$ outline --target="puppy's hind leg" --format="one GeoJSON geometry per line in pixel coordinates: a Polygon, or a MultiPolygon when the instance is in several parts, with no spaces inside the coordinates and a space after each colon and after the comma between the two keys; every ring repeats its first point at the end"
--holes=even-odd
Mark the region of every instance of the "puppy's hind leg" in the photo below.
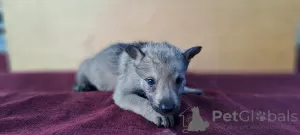
{"type": "Polygon", "coordinates": [[[183,92],[182,90],[182,94],[193,94],[200,95],[204,95],[204,91],[199,89],[192,88],[185,86],[183,92]]]}
{"type": "Polygon", "coordinates": [[[86,91],[97,91],[97,88],[90,83],[84,73],[85,72],[79,71],[76,74],[76,82],[77,83],[73,84],[72,89],[75,91],[81,92],[86,91]]]}

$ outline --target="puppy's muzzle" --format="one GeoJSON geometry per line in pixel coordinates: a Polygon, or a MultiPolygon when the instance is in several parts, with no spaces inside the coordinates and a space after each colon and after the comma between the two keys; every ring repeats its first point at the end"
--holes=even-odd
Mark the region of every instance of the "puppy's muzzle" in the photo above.
{"type": "Polygon", "coordinates": [[[175,107],[176,109],[175,104],[169,103],[161,103],[159,106],[160,111],[166,114],[172,113],[175,109],[175,107]]]}
{"type": "Polygon", "coordinates": [[[179,105],[178,107],[175,103],[168,100],[165,100],[161,101],[158,105],[154,105],[151,107],[155,108],[153,109],[159,113],[164,114],[162,115],[167,115],[175,113],[178,111],[179,105]]]}

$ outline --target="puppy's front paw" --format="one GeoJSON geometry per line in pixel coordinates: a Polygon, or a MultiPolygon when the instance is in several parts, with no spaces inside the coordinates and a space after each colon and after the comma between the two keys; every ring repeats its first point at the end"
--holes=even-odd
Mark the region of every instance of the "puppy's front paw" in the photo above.
{"type": "Polygon", "coordinates": [[[160,127],[165,127],[166,128],[173,127],[175,122],[174,121],[174,117],[171,115],[167,116],[161,116],[157,117],[157,126],[160,127]]]}
{"type": "Polygon", "coordinates": [[[169,128],[174,126],[175,125],[174,116],[170,115],[165,116],[155,112],[153,115],[152,119],[152,123],[153,121],[158,127],[162,127],[169,128]]]}

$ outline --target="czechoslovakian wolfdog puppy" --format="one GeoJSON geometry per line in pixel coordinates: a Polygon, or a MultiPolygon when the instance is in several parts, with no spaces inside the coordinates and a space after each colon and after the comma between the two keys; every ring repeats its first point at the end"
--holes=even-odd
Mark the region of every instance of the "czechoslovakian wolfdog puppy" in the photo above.
{"type": "Polygon", "coordinates": [[[128,110],[133,112],[156,124],[157,126],[170,127],[174,126],[174,114],[180,110],[181,94],[191,93],[198,94],[202,94],[202,91],[184,86],[186,82],[185,76],[191,59],[201,51],[202,47],[198,46],[192,47],[184,51],[167,42],[133,42],[131,43],[116,43],[109,46],[91,58],[86,59],[80,66],[76,75],[76,83],[74,89],[78,91],[100,90],[103,91],[114,90],[113,95],[113,99],[116,105],[125,110],[128,110]]]}

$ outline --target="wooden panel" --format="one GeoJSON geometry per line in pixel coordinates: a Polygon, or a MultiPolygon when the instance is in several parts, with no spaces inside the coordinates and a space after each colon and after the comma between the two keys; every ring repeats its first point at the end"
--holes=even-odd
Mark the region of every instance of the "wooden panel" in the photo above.
{"type": "Polygon", "coordinates": [[[168,0],[162,1],[156,0],[150,1],[128,0],[117,1],[111,0],[46,0],[4,0],[5,21],[7,29],[8,49],[10,54],[11,66],[14,71],[43,70],[71,70],[76,69],[79,63],[85,58],[94,54],[113,42],[120,41],[148,40],[161,41],[168,41],[177,45],[181,48],[186,49],[195,45],[201,45],[204,47],[202,53],[195,57],[190,66],[190,70],[196,72],[293,72],[295,63],[295,40],[296,22],[300,15],[300,0],[225,0],[192,0],[188,1],[176,0],[168,0]]]}

